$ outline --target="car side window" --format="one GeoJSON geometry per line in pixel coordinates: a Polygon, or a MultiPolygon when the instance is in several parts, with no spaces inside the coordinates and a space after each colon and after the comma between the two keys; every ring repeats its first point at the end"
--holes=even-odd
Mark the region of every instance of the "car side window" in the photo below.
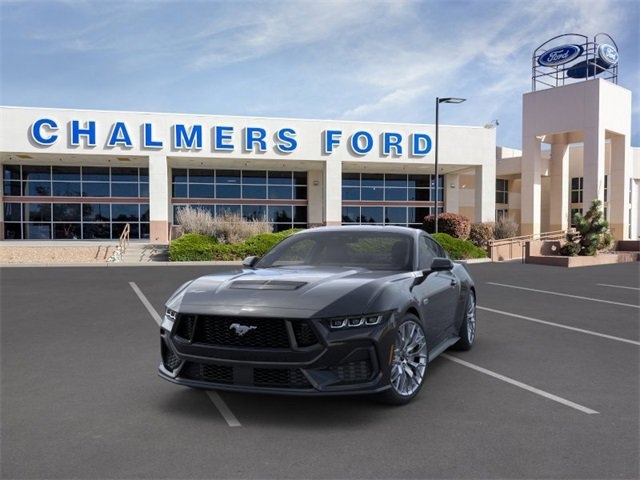
{"type": "Polygon", "coordinates": [[[422,270],[428,269],[430,268],[434,258],[439,257],[447,257],[446,253],[442,247],[434,241],[428,237],[424,236],[420,238],[419,247],[419,268],[422,270]]]}

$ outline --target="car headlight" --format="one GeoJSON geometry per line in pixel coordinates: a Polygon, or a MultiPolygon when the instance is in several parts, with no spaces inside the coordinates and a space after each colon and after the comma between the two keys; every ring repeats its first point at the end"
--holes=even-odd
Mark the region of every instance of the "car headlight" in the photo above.
{"type": "Polygon", "coordinates": [[[175,311],[168,308],[165,308],[165,317],[169,318],[170,320],[175,321],[177,317],[178,313],[175,311]]]}
{"type": "Polygon", "coordinates": [[[372,314],[358,315],[331,318],[327,320],[328,326],[333,330],[348,328],[369,327],[381,324],[388,316],[388,314],[382,313],[376,313],[372,314]]]}

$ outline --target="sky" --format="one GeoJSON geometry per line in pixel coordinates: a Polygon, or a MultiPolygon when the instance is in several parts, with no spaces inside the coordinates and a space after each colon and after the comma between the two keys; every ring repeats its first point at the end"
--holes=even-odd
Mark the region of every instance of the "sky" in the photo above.
{"type": "Polygon", "coordinates": [[[640,2],[634,0],[163,0],[0,0],[0,104],[7,106],[222,115],[257,117],[434,124],[436,97],[466,97],[465,104],[440,104],[439,124],[483,126],[495,122],[498,146],[522,148],[522,94],[532,91],[531,70],[533,50],[553,37],[566,33],[579,33],[591,38],[604,31],[614,39],[619,49],[618,84],[633,92],[632,146],[640,146],[640,2]]]}

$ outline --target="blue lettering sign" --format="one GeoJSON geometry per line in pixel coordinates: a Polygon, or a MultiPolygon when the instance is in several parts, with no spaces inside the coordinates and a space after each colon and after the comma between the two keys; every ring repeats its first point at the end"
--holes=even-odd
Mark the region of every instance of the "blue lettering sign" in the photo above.
{"type": "Polygon", "coordinates": [[[266,152],[267,148],[265,139],[266,137],[266,130],[262,128],[256,127],[247,127],[245,130],[245,138],[244,147],[245,151],[254,151],[254,146],[258,145],[257,146],[259,152],[266,152]]]}
{"type": "Polygon", "coordinates": [[[414,133],[412,136],[412,147],[411,154],[415,156],[426,155],[431,151],[432,145],[432,141],[430,136],[426,134],[414,133]]]}
{"type": "Polygon", "coordinates": [[[383,144],[382,155],[390,155],[392,147],[394,150],[394,155],[401,155],[403,150],[401,145],[402,139],[402,135],[398,133],[386,132],[383,135],[383,144]]]}
{"type": "Polygon", "coordinates": [[[184,124],[176,124],[174,127],[174,148],[177,149],[183,149],[181,148],[201,150],[202,148],[202,125],[194,125],[189,132],[184,124]]]}
{"type": "Polygon", "coordinates": [[[107,145],[109,147],[113,147],[119,144],[129,148],[133,146],[131,140],[130,136],[124,123],[125,122],[116,122],[113,126],[107,145]]]}
{"type": "Polygon", "coordinates": [[[297,140],[294,138],[296,134],[295,130],[292,128],[283,128],[278,130],[276,134],[277,141],[276,146],[278,150],[284,153],[288,153],[294,151],[297,147],[297,140]]]}
{"type": "Polygon", "coordinates": [[[95,121],[89,121],[85,123],[85,128],[80,128],[80,122],[76,120],[71,121],[70,144],[73,146],[80,146],[80,136],[86,137],[87,141],[86,145],[92,147],[96,145],[96,125],[95,121]]]}
{"type": "Polygon", "coordinates": [[[233,151],[234,147],[232,143],[227,143],[232,141],[232,135],[234,128],[229,126],[219,126],[215,128],[215,140],[214,149],[217,150],[233,151]]]}
{"type": "Polygon", "coordinates": [[[45,146],[51,145],[55,143],[58,137],[58,135],[49,132],[58,131],[58,126],[56,122],[51,119],[44,118],[38,120],[34,122],[31,128],[31,136],[34,141],[39,144],[45,146]],[[43,130],[50,133],[50,136],[45,136],[43,130]]]}
{"type": "Polygon", "coordinates": [[[351,136],[351,141],[350,145],[352,149],[356,154],[363,155],[370,152],[373,146],[373,140],[372,135],[365,131],[358,131],[351,136]]]}
{"type": "Polygon", "coordinates": [[[152,132],[152,124],[148,123],[144,123],[143,144],[143,148],[163,148],[163,141],[155,141],[151,138],[153,137],[152,132]]]}
{"type": "Polygon", "coordinates": [[[323,133],[324,138],[323,141],[323,153],[328,154],[332,153],[335,146],[339,145],[342,132],[341,130],[325,130],[323,133]]]}

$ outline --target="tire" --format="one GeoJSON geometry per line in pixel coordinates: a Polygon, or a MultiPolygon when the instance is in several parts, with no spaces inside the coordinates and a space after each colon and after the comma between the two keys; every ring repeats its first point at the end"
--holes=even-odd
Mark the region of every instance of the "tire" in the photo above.
{"type": "Polygon", "coordinates": [[[474,290],[470,290],[464,310],[462,323],[458,333],[460,340],[454,344],[453,349],[461,351],[467,351],[471,349],[475,341],[476,335],[476,304],[474,290]]]}
{"type": "Polygon", "coordinates": [[[395,345],[390,368],[390,388],[380,395],[379,399],[385,403],[395,405],[402,405],[408,403],[415,398],[423,387],[428,361],[428,354],[426,336],[420,321],[415,315],[407,314],[396,329],[395,345]]]}

